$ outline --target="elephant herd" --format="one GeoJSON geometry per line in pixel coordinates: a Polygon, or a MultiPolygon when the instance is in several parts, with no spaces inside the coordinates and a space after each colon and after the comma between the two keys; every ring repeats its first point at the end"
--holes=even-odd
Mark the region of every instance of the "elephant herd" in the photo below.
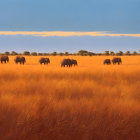
{"type": "Polygon", "coordinates": [[[24,64],[26,61],[25,57],[23,57],[17,56],[14,61],[15,61],[16,64],[21,63],[19,64],[24,64]]]}
{"type": "Polygon", "coordinates": [[[9,57],[7,56],[1,56],[0,58],[0,62],[3,63],[4,62],[5,63],[9,62],[9,57]]]}
{"type": "MultiPolygon", "coordinates": [[[[77,64],[77,60],[71,59],[64,59],[61,63],[61,67],[66,67],[64,66],[70,67],[79,65],[77,64]]],[[[19,56],[17,56],[14,60],[17,65],[19,63],[24,65],[26,61],[25,57],[19,56]]],[[[40,58],[39,63],[41,64],[45,64],[43,65],[47,64],[50,64],[50,59],[48,58],[41,57],[43,58],[40,58]]],[[[1,64],[2,63],[6,63],[9,62],[9,57],[7,56],[1,56],[0,59],[1,64]]]]}
{"type": "MultiPolygon", "coordinates": [[[[115,64],[121,64],[122,62],[121,58],[119,57],[115,57],[112,59],[112,63],[115,64]]],[[[109,59],[105,59],[104,62],[104,64],[110,65],[111,64],[111,60],[109,59]]]]}
{"type": "Polygon", "coordinates": [[[40,64],[49,64],[50,63],[50,59],[48,58],[44,58],[42,57],[39,61],[40,64]]]}
{"type": "MultiPolygon", "coordinates": [[[[69,67],[76,66],[78,65],[77,60],[71,59],[63,59],[61,63],[61,67],[65,67],[65,66],[69,67]]],[[[121,58],[119,57],[114,57],[112,60],[112,61],[110,59],[106,59],[104,60],[104,64],[110,65],[111,63],[112,62],[114,64],[121,64],[122,62],[121,58]]],[[[19,63],[24,65],[26,61],[25,57],[21,56],[17,56],[14,60],[17,65],[19,63]]],[[[40,64],[44,64],[45,65],[46,64],[50,64],[50,59],[48,58],[41,57],[43,58],[40,58],[39,62],[40,64]]],[[[1,63],[5,63],[9,62],[9,57],[7,56],[0,56],[0,61],[1,63]]]]}
{"type": "MultiPolygon", "coordinates": [[[[23,57],[17,56],[14,60],[17,65],[17,63],[24,64],[26,61],[25,57],[23,57]]],[[[0,60],[1,63],[5,63],[9,62],[9,57],[7,56],[2,56],[1,55],[0,60]]]]}
{"type": "Polygon", "coordinates": [[[71,59],[64,59],[61,63],[61,67],[65,67],[65,66],[69,67],[76,66],[78,65],[77,60],[71,59]]]}

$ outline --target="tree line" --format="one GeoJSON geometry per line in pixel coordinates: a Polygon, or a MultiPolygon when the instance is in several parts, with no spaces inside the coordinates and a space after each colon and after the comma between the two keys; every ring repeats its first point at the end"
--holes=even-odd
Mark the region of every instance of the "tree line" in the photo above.
{"type": "Polygon", "coordinates": [[[45,53],[40,53],[34,52],[24,51],[23,53],[19,53],[14,51],[9,52],[7,51],[3,53],[0,53],[0,55],[20,55],[35,56],[50,56],[48,55],[57,56],[57,55],[64,56],[73,55],[88,56],[101,55],[105,55],[109,56],[109,55],[113,56],[117,55],[115,56],[131,55],[140,55],[140,49],[138,52],[136,51],[131,52],[129,51],[124,52],[122,51],[115,52],[111,51],[105,51],[102,53],[96,53],[84,50],[80,50],[76,53],[63,52],[57,53],[59,52],[45,53]]]}

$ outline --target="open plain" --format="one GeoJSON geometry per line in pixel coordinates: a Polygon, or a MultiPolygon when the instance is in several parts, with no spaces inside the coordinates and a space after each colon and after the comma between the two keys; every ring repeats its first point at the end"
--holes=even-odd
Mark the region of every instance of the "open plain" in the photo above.
{"type": "Polygon", "coordinates": [[[79,140],[139,140],[140,138],[140,56],[122,56],[122,65],[104,65],[103,63],[104,59],[108,58],[112,59],[114,57],[112,56],[49,56],[51,63],[48,65],[39,65],[39,56],[26,56],[26,61],[25,65],[15,64],[14,61],[15,56],[10,56],[10,62],[6,64],[0,64],[0,140],[79,140]],[[65,58],[72,58],[78,60],[78,66],[70,68],[65,67],[61,68],[60,63],[65,58]]]}

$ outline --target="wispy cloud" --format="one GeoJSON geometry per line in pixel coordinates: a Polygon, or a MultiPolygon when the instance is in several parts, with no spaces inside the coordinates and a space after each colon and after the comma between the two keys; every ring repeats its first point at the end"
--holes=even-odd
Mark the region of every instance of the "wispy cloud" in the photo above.
{"type": "Polygon", "coordinates": [[[103,36],[118,37],[123,36],[136,37],[140,37],[140,34],[114,34],[107,32],[75,32],[59,31],[49,31],[51,32],[44,31],[40,32],[28,31],[0,31],[0,35],[26,35],[37,36],[44,37],[55,36],[62,37],[77,36],[103,36]]]}

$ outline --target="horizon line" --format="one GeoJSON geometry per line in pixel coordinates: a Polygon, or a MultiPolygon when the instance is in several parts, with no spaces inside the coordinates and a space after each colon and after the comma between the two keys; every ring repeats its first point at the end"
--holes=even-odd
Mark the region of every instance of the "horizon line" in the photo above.
{"type": "Polygon", "coordinates": [[[97,36],[102,37],[106,36],[113,37],[120,37],[124,36],[129,37],[140,37],[140,34],[124,34],[126,33],[122,34],[124,33],[120,34],[116,33],[111,33],[108,31],[102,31],[92,32],[88,32],[72,31],[0,31],[0,35],[11,35],[9,36],[16,35],[26,35],[24,36],[28,35],[32,36],[47,37],[64,37],[79,36],[91,36],[95,37],[97,36]]]}

